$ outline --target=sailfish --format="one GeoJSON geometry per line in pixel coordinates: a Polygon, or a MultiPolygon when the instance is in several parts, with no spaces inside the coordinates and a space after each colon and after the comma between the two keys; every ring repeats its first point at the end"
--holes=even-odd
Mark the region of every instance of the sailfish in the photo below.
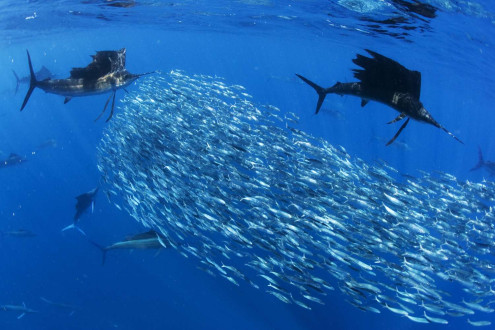
{"type": "Polygon", "coordinates": [[[408,117],[391,140],[387,142],[387,146],[393,143],[407,125],[411,118],[434,126],[441,129],[461,143],[464,143],[436,121],[423,105],[420,101],[421,79],[421,73],[417,71],[413,71],[409,70],[397,62],[373,51],[365,49],[372,57],[368,57],[358,54],[352,61],[363,69],[353,69],[354,75],[360,82],[344,83],[338,82],[330,88],[323,88],[303,76],[296,74],[299,78],[315,89],[319,97],[316,108],[316,114],[318,113],[327,94],[352,95],[362,98],[361,106],[363,107],[371,100],[387,105],[399,112],[398,116],[387,124],[394,123],[408,117]]]}
{"type": "Polygon", "coordinates": [[[73,68],[70,72],[70,77],[65,79],[51,79],[37,80],[32,65],[29,50],[27,53],[30,75],[30,85],[20,110],[22,111],[26,105],[34,89],[37,87],[49,93],[65,96],[64,104],[70,101],[72,97],[76,97],[100,94],[110,92],[111,93],[105,104],[103,111],[95,120],[99,119],[105,111],[111,98],[112,98],[112,104],[110,114],[106,121],[110,120],[114,112],[115,96],[117,89],[123,89],[142,76],[153,72],[138,74],[133,74],[127,71],[125,67],[126,55],[126,49],[123,48],[117,51],[99,51],[92,55],[92,62],[84,68],[73,68]]]}

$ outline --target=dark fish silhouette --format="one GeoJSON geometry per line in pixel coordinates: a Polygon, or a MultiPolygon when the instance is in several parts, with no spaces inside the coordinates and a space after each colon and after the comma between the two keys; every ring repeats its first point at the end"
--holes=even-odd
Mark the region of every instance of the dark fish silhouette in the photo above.
{"type": "Polygon", "coordinates": [[[0,231],[0,235],[4,236],[19,237],[29,238],[37,236],[36,235],[36,234],[29,230],[23,229],[19,229],[17,230],[6,231],[4,232],[0,231]]]}
{"type": "Polygon", "coordinates": [[[406,126],[411,118],[421,122],[427,123],[441,129],[461,143],[464,143],[437,122],[424,107],[420,101],[421,75],[419,71],[410,71],[397,62],[391,59],[370,50],[366,50],[372,57],[366,57],[360,54],[352,61],[363,69],[354,69],[354,77],[360,80],[359,82],[349,83],[345,83],[337,82],[334,86],[327,88],[323,88],[299,74],[295,74],[305,82],[315,89],[319,96],[316,108],[316,114],[318,113],[327,94],[350,95],[358,96],[362,99],[361,106],[364,106],[371,100],[379,102],[389,106],[401,113],[396,118],[387,124],[399,121],[407,117],[407,119],[394,136],[386,145],[390,145],[399,135],[406,126]]]}
{"type": "Polygon", "coordinates": [[[495,176],[495,162],[491,161],[485,161],[482,153],[481,148],[477,148],[479,149],[479,159],[477,164],[472,168],[469,170],[472,171],[477,170],[481,168],[485,168],[490,174],[490,176],[495,176]]]}
{"type": "MultiPolygon", "coordinates": [[[[36,78],[40,80],[50,79],[54,78],[54,76],[44,65],[40,70],[35,73],[36,78]]],[[[22,77],[24,78],[19,78],[15,71],[13,70],[12,70],[14,75],[16,79],[16,88],[15,93],[17,93],[19,88],[20,83],[30,83],[30,76],[22,77]]]]}
{"type": "Polygon", "coordinates": [[[82,234],[86,235],[77,225],[77,223],[82,214],[91,206],[93,213],[94,209],[94,199],[98,191],[98,187],[86,193],[84,193],[76,197],[77,201],[75,208],[76,208],[76,212],[74,216],[73,222],[74,223],[62,229],[62,231],[69,229],[75,229],[79,230],[82,234]]]}
{"type": "Polygon", "coordinates": [[[421,16],[425,18],[434,18],[438,15],[436,15],[437,8],[429,4],[423,3],[416,0],[411,1],[411,2],[403,0],[392,0],[393,4],[394,4],[405,12],[413,16],[416,14],[421,16]]]}
{"type": "Polygon", "coordinates": [[[172,245],[169,240],[162,235],[151,229],[150,231],[143,233],[138,234],[131,237],[122,241],[117,242],[106,247],[103,247],[93,241],[89,241],[101,250],[103,255],[102,258],[102,264],[104,264],[106,259],[106,252],[110,250],[119,249],[155,249],[168,248],[172,245]]]}
{"type": "Polygon", "coordinates": [[[0,162],[0,168],[12,166],[20,164],[27,161],[26,158],[21,156],[14,153],[11,153],[7,158],[1,161],[0,162]]]}
{"type": "Polygon", "coordinates": [[[36,146],[36,149],[44,149],[46,148],[57,147],[57,141],[54,139],[48,139],[36,146]]]}
{"type": "Polygon", "coordinates": [[[93,95],[111,92],[100,115],[95,120],[99,119],[105,111],[113,95],[111,112],[106,121],[110,120],[113,114],[115,101],[115,94],[117,89],[124,88],[129,85],[141,76],[152,73],[132,74],[125,69],[126,49],[124,48],[118,51],[99,51],[92,56],[93,60],[89,65],[83,68],[73,68],[70,73],[70,77],[66,79],[53,79],[37,80],[36,76],[33,70],[29,53],[27,52],[30,74],[30,86],[20,110],[22,111],[26,105],[33,90],[37,87],[49,93],[65,96],[64,104],[70,101],[72,97],[76,97],[93,95]]]}

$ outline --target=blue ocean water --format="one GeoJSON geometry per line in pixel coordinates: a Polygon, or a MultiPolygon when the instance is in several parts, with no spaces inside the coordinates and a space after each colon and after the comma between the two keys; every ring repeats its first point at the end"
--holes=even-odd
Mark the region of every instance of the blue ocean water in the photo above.
{"type": "MultiPolygon", "coordinates": [[[[0,27],[0,73],[3,78],[0,84],[0,159],[6,159],[11,152],[24,156],[28,162],[0,169],[0,232],[28,229],[37,237],[16,237],[5,234],[0,237],[0,305],[25,305],[39,312],[17,319],[18,313],[0,311],[0,329],[361,329],[472,328],[464,318],[449,318],[449,325],[413,323],[406,318],[384,310],[381,314],[365,313],[346,302],[347,297],[337,289],[321,297],[326,305],[312,304],[310,310],[283,303],[271,295],[244,284],[235,286],[219,276],[213,277],[200,269],[197,260],[184,257],[172,249],[160,251],[109,251],[105,265],[101,266],[101,254],[79,231],[60,231],[72,222],[76,196],[99,185],[101,174],[97,168],[96,149],[108,124],[102,120],[94,122],[109,95],[76,98],[64,105],[62,97],[35,90],[24,110],[19,112],[28,85],[21,83],[17,92],[13,69],[20,78],[29,75],[26,53],[28,48],[36,72],[43,64],[58,78],[65,78],[72,67],[82,67],[88,64],[94,51],[127,48],[127,69],[133,73],[178,70],[188,73],[222,77],[230,84],[243,85],[257,104],[271,104],[301,117],[297,128],[345,148],[350,155],[371,163],[383,159],[402,173],[417,175],[419,170],[428,172],[441,171],[469,181],[493,180],[485,170],[469,171],[478,161],[478,147],[487,160],[495,160],[495,141],[493,137],[495,84],[495,5],[490,1],[390,0],[290,1],[187,1],[173,2],[133,1],[54,1],[2,2],[0,27]],[[326,87],[338,81],[354,82],[352,58],[366,49],[374,50],[422,73],[421,100],[437,121],[464,141],[464,146],[433,126],[411,122],[393,146],[385,147],[385,142],[394,135],[398,126],[384,124],[397,116],[395,111],[374,101],[361,109],[359,98],[328,95],[319,116],[315,116],[316,93],[294,75],[299,73],[326,87]],[[70,308],[45,303],[41,298],[74,306],[70,308]]],[[[96,198],[94,211],[83,215],[80,225],[91,239],[105,245],[146,230],[129,215],[113,206],[102,192],[96,198]]],[[[493,314],[476,313],[478,318],[495,323],[493,314]]],[[[120,89],[117,93],[116,113],[120,111],[119,100],[126,93],[120,89]]],[[[139,84],[128,86],[130,93],[139,84]]]]}

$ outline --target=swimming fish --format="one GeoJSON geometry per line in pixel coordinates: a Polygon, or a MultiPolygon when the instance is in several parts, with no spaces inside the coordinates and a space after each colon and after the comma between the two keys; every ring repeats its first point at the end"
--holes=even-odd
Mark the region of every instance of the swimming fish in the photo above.
{"type": "Polygon", "coordinates": [[[98,186],[88,192],[80,195],[76,197],[77,201],[75,208],[76,208],[76,212],[74,216],[73,222],[74,223],[62,229],[62,231],[69,229],[75,229],[79,230],[82,234],[86,235],[76,224],[83,213],[91,206],[92,213],[94,210],[94,199],[98,191],[98,186]]]}
{"type": "Polygon", "coordinates": [[[40,297],[41,300],[46,303],[53,306],[58,307],[62,309],[67,309],[71,310],[70,314],[68,315],[73,315],[73,314],[76,310],[80,310],[80,307],[65,303],[61,303],[52,301],[44,297],[40,297]]]}
{"type": "Polygon", "coordinates": [[[106,121],[110,120],[114,111],[116,89],[124,88],[129,85],[141,76],[152,73],[134,74],[129,73],[125,68],[126,52],[126,48],[120,50],[116,51],[99,51],[92,56],[93,60],[89,65],[83,68],[73,68],[70,73],[70,77],[65,79],[52,79],[38,80],[33,70],[29,51],[27,51],[28,61],[30,73],[30,85],[20,110],[22,111],[26,105],[34,89],[37,87],[49,93],[65,96],[64,104],[70,101],[72,97],[86,96],[112,92],[106,102],[103,111],[95,120],[98,120],[105,111],[113,95],[111,112],[106,121]]]}
{"type": "Polygon", "coordinates": [[[49,139],[44,141],[38,145],[36,147],[37,150],[41,149],[57,147],[57,141],[54,139],[49,139]]]}
{"type": "Polygon", "coordinates": [[[21,237],[28,238],[35,237],[36,235],[35,233],[29,230],[23,229],[19,229],[17,230],[13,230],[4,232],[0,231],[0,235],[5,236],[17,237],[21,237]]]}
{"type": "Polygon", "coordinates": [[[482,153],[481,148],[478,148],[478,154],[479,156],[478,163],[472,168],[469,170],[472,171],[477,170],[481,168],[485,168],[490,174],[492,176],[494,176],[495,174],[495,162],[491,161],[485,161],[482,153]]]}
{"type": "Polygon", "coordinates": [[[19,155],[14,153],[11,153],[7,158],[1,161],[0,162],[0,168],[12,166],[20,164],[27,161],[25,157],[19,155]]]}
{"type": "Polygon", "coordinates": [[[389,106],[400,113],[396,118],[388,123],[389,124],[399,121],[407,117],[407,119],[394,136],[386,145],[390,145],[400,134],[406,126],[411,118],[421,122],[427,123],[441,129],[461,143],[464,143],[437,122],[425,108],[420,101],[421,77],[421,73],[417,71],[413,71],[409,70],[397,62],[373,51],[365,49],[373,57],[366,57],[360,54],[352,61],[363,69],[353,69],[354,77],[360,80],[359,82],[347,83],[338,82],[330,88],[323,88],[303,76],[296,74],[299,78],[315,89],[319,96],[316,108],[316,114],[318,113],[327,94],[350,95],[357,96],[362,99],[361,106],[364,107],[370,100],[379,102],[389,106]]]}
{"type": "Polygon", "coordinates": [[[37,313],[38,311],[31,309],[26,307],[25,303],[23,301],[23,305],[2,305],[0,306],[0,310],[6,311],[10,311],[21,312],[21,313],[17,318],[19,319],[23,317],[26,313],[37,313]]]}
{"type": "Polygon", "coordinates": [[[306,309],[338,299],[344,300],[363,311],[392,313],[417,323],[444,323],[461,314],[475,320],[485,318],[476,314],[489,312],[494,292],[493,285],[495,234],[492,224],[495,218],[495,181],[478,183],[460,180],[451,174],[440,172],[421,172],[419,177],[403,174],[383,161],[369,162],[349,155],[344,148],[293,127],[298,120],[298,116],[271,105],[259,105],[244,88],[217,77],[201,75],[190,76],[180,71],[145,78],[122,102],[122,112],[106,126],[97,150],[98,168],[102,175],[101,186],[112,198],[114,205],[141,223],[165,236],[178,253],[195,259],[206,273],[223,278],[235,285],[246,285],[265,291],[279,300],[306,309]],[[337,297],[332,290],[340,290],[337,297]],[[471,307],[461,301],[462,296],[471,307]]]}
{"type": "Polygon", "coordinates": [[[135,235],[125,240],[114,243],[107,247],[103,247],[92,241],[89,241],[97,247],[102,251],[102,264],[104,264],[106,257],[106,252],[110,250],[119,249],[156,249],[167,248],[171,246],[168,240],[164,236],[153,230],[149,231],[135,235]]]}

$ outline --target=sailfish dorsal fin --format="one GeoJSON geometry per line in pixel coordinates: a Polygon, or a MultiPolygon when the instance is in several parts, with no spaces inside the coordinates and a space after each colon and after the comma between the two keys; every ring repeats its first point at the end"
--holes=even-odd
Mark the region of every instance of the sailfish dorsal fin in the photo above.
{"type": "Polygon", "coordinates": [[[367,57],[359,54],[352,61],[363,69],[354,69],[354,77],[360,80],[363,88],[385,95],[392,95],[395,93],[405,93],[410,95],[419,100],[420,96],[421,82],[421,72],[409,70],[397,62],[391,59],[370,50],[365,50],[373,57],[367,57]]]}
{"type": "Polygon", "coordinates": [[[81,68],[73,68],[70,73],[70,78],[74,79],[78,79],[95,80],[109,73],[125,69],[126,49],[122,48],[121,50],[115,51],[99,51],[94,55],[92,55],[93,60],[90,64],[85,67],[81,68]]]}

